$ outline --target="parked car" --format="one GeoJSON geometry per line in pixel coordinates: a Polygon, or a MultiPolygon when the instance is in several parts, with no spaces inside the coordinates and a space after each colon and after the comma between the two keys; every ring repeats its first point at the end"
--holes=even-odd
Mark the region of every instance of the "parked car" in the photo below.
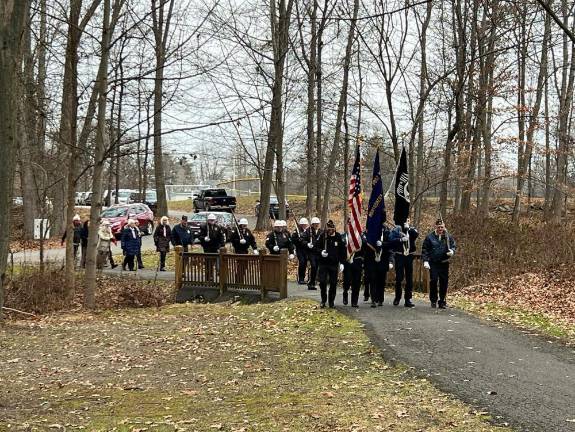
{"type": "MultiPolygon", "coordinates": [[[[270,196],[269,213],[269,217],[273,219],[279,219],[279,202],[277,196],[270,196]]],[[[257,217],[259,213],[260,207],[260,202],[257,200],[255,208],[255,216],[257,217]]],[[[289,217],[290,213],[289,205],[286,199],[285,203],[286,209],[286,217],[289,217]]]]}
{"type": "Polygon", "coordinates": [[[137,192],[131,193],[128,199],[128,204],[140,202],[146,204],[152,211],[156,216],[157,210],[157,195],[155,190],[151,190],[146,192],[145,196],[137,192]]]}
{"type": "Polygon", "coordinates": [[[131,216],[139,222],[140,229],[146,234],[150,235],[153,233],[154,223],[154,217],[153,213],[147,205],[142,203],[132,203],[134,204],[122,205],[115,205],[108,208],[101,213],[101,218],[110,221],[112,232],[116,237],[119,237],[130,216],[131,216]]]}
{"type": "Polygon", "coordinates": [[[212,213],[216,216],[216,221],[218,225],[224,228],[224,232],[226,236],[226,242],[230,235],[236,228],[232,213],[226,212],[199,212],[192,215],[188,220],[188,225],[193,233],[195,238],[197,239],[200,233],[201,228],[206,225],[207,221],[207,216],[212,213]]]}
{"type": "Polygon", "coordinates": [[[236,206],[236,198],[232,196],[228,196],[225,189],[206,189],[201,191],[199,195],[193,201],[194,210],[196,213],[203,210],[208,211],[208,212],[215,209],[226,210],[234,210],[236,206]]]}
{"type": "Polygon", "coordinates": [[[86,206],[91,206],[92,202],[92,192],[87,192],[83,200],[83,204],[86,206]]]}
{"type": "MultiPolygon", "coordinates": [[[[131,194],[138,191],[131,189],[119,189],[117,192],[118,200],[118,204],[128,204],[128,200],[131,194]]],[[[110,195],[108,190],[105,190],[103,196],[104,201],[104,205],[114,205],[116,198],[116,191],[112,189],[110,195]]]]}

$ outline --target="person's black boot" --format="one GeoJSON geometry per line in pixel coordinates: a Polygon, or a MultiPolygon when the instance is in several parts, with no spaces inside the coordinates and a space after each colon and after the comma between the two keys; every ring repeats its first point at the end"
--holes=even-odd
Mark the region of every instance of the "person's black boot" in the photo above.
{"type": "Polygon", "coordinates": [[[446,309],[447,307],[447,305],[445,301],[440,301],[438,304],[439,309],[446,309]]]}
{"type": "Polygon", "coordinates": [[[395,306],[398,306],[400,302],[400,299],[396,298],[395,298],[393,302],[394,307],[395,306]]]}
{"type": "Polygon", "coordinates": [[[315,286],[309,285],[308,286],[308,290],[317,290],[317,288],[315,286]]]}
{"type": "Polygon", "coordinates": [[[320,308],[323,308],[321,309],[325,308],[325,303],[323,302],[321,303],[320,304],[320,308]]]}
{"type": "Polygon", "coordinates": [[[436,302],[431,302],[431,308],[436,308],[437,306],[436,302]]]}
{"type": "Polygon", "coordinates": [[[406,300],[404,306],[407,308],[412,308],[416,306],[410,301],[412,300],[406,300]]]}
{"type": "Polygon", "coordinates": [[[377,306],[375,302],[372,302],[371,304],[371,308],[376,308],[377,306]]]}
{"type": "Polygon", "coordinates": [[[348,305],[348,294],[349,293],[345,292],[343,294],[343,303],[344,305],[348,305]]]}

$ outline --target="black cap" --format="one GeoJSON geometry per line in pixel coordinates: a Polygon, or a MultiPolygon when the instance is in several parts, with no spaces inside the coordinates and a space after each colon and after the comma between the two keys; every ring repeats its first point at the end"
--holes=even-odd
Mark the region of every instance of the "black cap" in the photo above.
{"type": "Polygon", "coordinates": [[[444,223],[443,219],[439,218],[440,219],[437,219],[435,223],[436,225],[440,225],[444,224],[444,223]]]}
{"type": "Polygon", "coordinates": [[[327,224],[326,225],[327,228],[331,228],[335,229],[335,225],[333,221],[332,220],[328,220],[327,224]]]}
{"type": "Polygon", "coordinates": [[[183,215],[181,218],[182,221],[187,221],[188,219],[187,215],[183,215]]]}

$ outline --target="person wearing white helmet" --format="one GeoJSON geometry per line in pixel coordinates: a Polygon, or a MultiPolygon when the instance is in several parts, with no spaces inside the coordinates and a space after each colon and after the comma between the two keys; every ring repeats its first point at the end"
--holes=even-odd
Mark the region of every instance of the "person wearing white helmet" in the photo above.
{"type": "Polygon", "coordinates": [[[307,244],[304,237],[306,232],[309,228],[309,221],[303,216],[296,225],[296,228],[291,236],[292,243],[294,244],[298,261],[298,266],[297,283],[300,285],[305,285],[307,265],[309,260],[309,254],[307,244]]]}
{"type": "Polygon", "coordinates": [[[170,243],[172,240],[172,230],[169,224],[169,220],[167,216],[162,216],[160,223],[156,228],[153,235],[154,243],[156,247],[156,251],[160,253],[160,271],[165,271],[165,264],[166,256],[170,249],[170,243]]]}
{"type": "Polygon", "coordinates": [[[308,290],[316,290],[316,279],[317,275],[319,258],[320,256],[316,246],[318,239],[322,232],[320,226],[321,220],[317,217],[313,217],[311,220],[311,226],[306,231],[303,236],[303,241],[306,245],[308,252],[308,259],[310,263],[310,269],[308,281],[308,290]]]}
{"type": "MultiPolygon", "coordinates": [[[[203,252],[209,254],[218,254],[220,248],[225,245],[225,236],[223,228],[217,224],[217,217],[211,212],[207,217],[207,223],[200,229],[200,243],[203,248],[203,252]]],[[[206,259],[206,280],[211,281],[215,280],[214,275],[215,277],[214,268],[216,273],[219,272],[219,255],[212,258],[206,259]]]]}
{"type": "Polygon", "coordinates": [[[255,255],[259,254],[255,238],[251,231],[248,227],[248,222],[246,218],[242,218],[238,221],[236,229],[231,234],[229,239],[233,246],[235,254],[248,254],[251,247],[255,255]]]}
{"type": "Polygon", "coordinates": [[[338,275],[338,271],[343,273],[346,256],[346,249],[345,244],[342,240],[341,234],[336,232],[334,221],[329,220],[326,225],[326,230],[320,234],[315,247],[320,254],[318,275],[321,293],[321,308],[324,308],[327,301],[330,308],[334,308],[334,303],[336,295],[338,275]],[[326,290],[329,282],[329,292],[326,290]]]}
{"type": "Polygon", "coordinates": [[[287,249],[289,252],[289,258],[292,259],[294,258],[294,247],[289,234],[286,230],[287,224],[284,220],[275,220],[273,231],[268,234],[265,244],[271,254],[275,255],[279,255],[282,249],[287,249]]]}
{"type": "Polygon", "coordinates": [[[207,217],[207,221],[206,225],[201,228],[200,233],[200,242],[203,248],[204,253],[218,253],[220,248],[224,246],[225,242],[225,237],[223,229],[217,224],[217,219],[214,213],[210,213],[207,217]]]}

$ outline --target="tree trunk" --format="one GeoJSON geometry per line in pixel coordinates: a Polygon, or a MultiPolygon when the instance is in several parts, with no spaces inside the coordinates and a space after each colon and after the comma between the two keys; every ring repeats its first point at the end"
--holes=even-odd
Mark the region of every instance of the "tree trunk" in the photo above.
{"type": "Polygon", "coordinates": [[[0,96],[0,125],[0,148],[2,148],[2,156],[0,160],[0,218],[1,222],[0,227],[0,321],[2,317],[2,310],[4,303],[4,285],[7,262],[11,224],[10,221],[14,173],[17,151],[17,102],[22,95],[17,94],[21,56],[24,26],[30,5],[29,0],[11,0],[0,2],[0,96]]]}
{"type": "Polygon", "coordinates": [[[307,79],[307,135],[306,150],[307,156],[306,187],[306,216],[310,218],[313,211],[313,201],[317,183],[315,173],[315,141],[314,126],[315,104],[316,73],[317,53],[317,18],[318,0],[313,0],[311,16],[311,35],[307,79]]]}
{"type": "Polygon", "coordinates": [[[348,83],[351,60],[352,50],[355,38],[355,33],[359,4],[359,0],[354,0],[353,18],[350,23],[350,27],[348,35],[343,67],[343,71],[342,86],[339,99],[336,120],[334,142],[330,155],[329,163],[325,178],[325,184],[322,207],[321,219],[325,225],[329,214],[329,207],[331,187],[335,166],[339,153],[339,148],[341,133],[341,129],[343,116],[347,102],[348,83]]]}

